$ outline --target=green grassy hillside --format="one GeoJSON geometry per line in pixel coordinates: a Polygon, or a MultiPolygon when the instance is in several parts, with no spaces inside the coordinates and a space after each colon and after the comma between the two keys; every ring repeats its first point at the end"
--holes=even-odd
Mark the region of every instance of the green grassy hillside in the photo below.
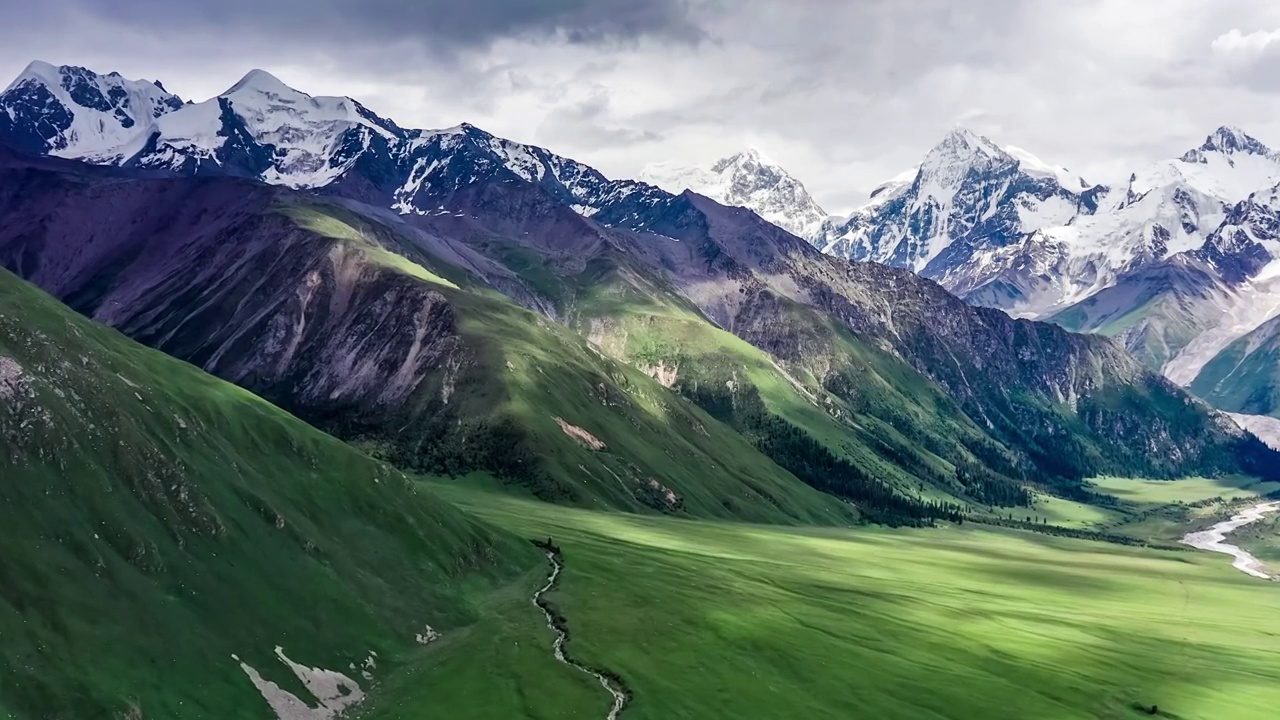
{"type": "MultiPolygon", "coordinates": [[[[994,445],[942,395],[917,375],[801,305],[790,304],[786,320],[787,344],[799,348],[792,359],[779,360],[740,337],[719,328],[657,283],[622,265],[598,274],[574,305],[572,323],[610,355],[627,361],[689,398],[757,444],[766,453],[813,485],[857,501],[873,514],[879,510],[894,516],[898,509],[885,507],[872,495],[879,486],[907,499],[959,506],[988,499],[982,487],[966,485],[956,463],[977,463],[965,444],[986,445],[1009,466],[1013,457],[994,445]],[[850,476],[837,482],[843,468],[850,476]]],[[[1017,483],[1005,478],[1011,492],[1000,501],[1019,499],[1017,483]]]]}
{"type": "Polygon", "coordinates": [[[246,392],[83,319],[40,291],[0,269],[0,652],[0,706],[13,718],[270,718],[268,707],[232,654],[303,699],[310,696],[272,653],[276,645],[304,665],[339,670],[364,683],[355,669],[377,653],[376,677],[395,667],[397,657],[428,624],[446,636],[481,617],[476,602],[491,587],[542,570],[541,559],[525,542],[479,525],[384,463],[376,462],[246,392]]]}
{"type": "Polygon", "coordinates": [[[807,486],[761,453],[739,434],[636,368],[602,354],[570,328],[524,308],[466,274],[415,248],[403,237],[331,205],[312,203],[282,209],[303,227],[332,241],[363,249],[374,248],[397,261],[380,263],[380,273],[394,274],[397,282],[427,282],[446,304],[454,320],[452,330],[466,354],[427,377],[404,407],[375,412],[373,407],[337,408],[328,416],[306,415],[344,436],[362,441],[399,465],[430,473],[464,475],[478,470],[493,474],[513,489],[564,504],[766,522],[846,524],[858,518],[852,507],[807,486]],[[388,423],[386,411],[404,420],[388,423]]]}

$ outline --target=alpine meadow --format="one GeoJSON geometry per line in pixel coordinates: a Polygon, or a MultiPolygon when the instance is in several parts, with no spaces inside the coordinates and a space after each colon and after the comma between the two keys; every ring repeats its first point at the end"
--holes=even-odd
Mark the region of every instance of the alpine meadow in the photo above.
{"type": "Polygon", "coordinates": [[[657,0],[651,3],[398,2],[226,2],[217,13],[124,0],[108,13],[89,0],[8,9],[0,56],[18,75],[0,94],[0,717],[16,720],[617,720],[879,718],[899,720],[1082,719],[1269,720],[1280,714],[1280,153],[1231,121],[1280,136],[1270,62],[1280,18],[1265,2],[1230,0],[1211,18],[1182,0],[1134,16],[1105,3],[841,4],[657,0]],[[1066,155],[1074,171],[994,137],[1066,155]],[[420,130],[457,111],[484,123],[420,130]],[[29,60],[46,51],[92,67],[29,60]]]}

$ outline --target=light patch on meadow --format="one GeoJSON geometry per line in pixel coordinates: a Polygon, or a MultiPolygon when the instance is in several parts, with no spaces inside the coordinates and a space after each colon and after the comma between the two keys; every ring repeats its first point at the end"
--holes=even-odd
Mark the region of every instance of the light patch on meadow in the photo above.
{"type": "Polygon", "coordinates": [[[354,680],[340,672],[310,667],[297,663],[287,657],[281,647],[277,646],[274,651],[278,659],[289,668],[319,703],[318,707],[313,708],[304,701],[261,675],[257,670],[243,662],[236,654],[232,656],[257,688],[279,720],[332,720],[364,700],[365,694],[354,680]]]}

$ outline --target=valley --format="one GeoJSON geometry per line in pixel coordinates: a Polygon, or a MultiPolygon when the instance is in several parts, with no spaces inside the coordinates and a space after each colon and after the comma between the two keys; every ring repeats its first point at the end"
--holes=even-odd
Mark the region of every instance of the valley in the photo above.
{"type": "Polygon", "coordinates": [[[1265,718],[1280,700],[1280,636],[1266,629],[1280,606],[1270,575],[1280,566],[1280,450],[1245,428],[1271,429],[1276,330],[1260,302],[1271,287],[1273,198],[1241,189],[1280,178],[1280,157],[1240,131],[1220,128],[1198,150],[1106,187],[965,130],[952,131],[913,172],[884,186],[870,206],[839,222],[825,216],[800,183],[756,152],[740,153],[704,170],[662,165],[645,176],[663,184],[707,183],[707,193],[608,176],[581,162],[465,124],[442,129],[405,128],[350,97],[309,95],[258,69],[207,101],[185,101],[154,82],[35,61],[0,96],[0,716],[14,718],[333,720],[747,718],[1265,718]]]}
{"type": "MultiPolygon", "coordinates": [[[[1278,670],[1274,635],[1264,630],[1280,602],[1274,585],[1247,577],[1216,554],[1128,547],[972,526],[907,531],[783,528],[563,510],[453,484],[433,489],[490,522],[529,537],[552,536],[565,557],[565,573],[552,599],[571,621],[575,654],[619,674],[634,694],[623,718],[871,716],[891,718],[1021,716],[1067,718],[1137,718],[1153,705],[1175,718],[1265,718],[1280,697],[1269,679],[1278,670]]],[[[394,715],[372,710],[370,717],[430,718],[457,706],[433,702],[434,688],[447,688],[466,648],[424,648],[422,666],[396,682],[425,686],[394,715]]],[[[1202,482],[1159,496],[1159,501],[1235,491],[1202,482]]],[[[603,717],[609,698],[598,691],[593,714],[603,717]]],[[[539,717],[513,708],[510,717],[539,717]]]]}

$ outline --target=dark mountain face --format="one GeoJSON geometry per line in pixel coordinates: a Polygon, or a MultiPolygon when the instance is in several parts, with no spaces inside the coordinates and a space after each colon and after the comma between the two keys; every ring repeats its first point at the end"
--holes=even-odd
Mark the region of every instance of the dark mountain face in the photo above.
{"type": "Polygon", "coordinates": [[[18,112],[0,113],[0,137],[9,145],[26,153],[42,153],[49,149],[57,149],[63,135],[70,127],[73,119],[71,111],[63,106],[46,86],[38,83],[23,83],[9,90],[6,94],[15,108],[21,108],[18,112]]]}
{"type": "Polygon", "coordinates": [[[1209,264],[1220,273],[1225,282],[1233,286],[1238,285],[1257,275],[1262,268],[1275,259],[1260,241],[1280,241],[1280,209],[1272,202],[1268,202],[1268,196],[1274,196],[1274,193],[1261,193],[1230,208],[1220,228],[1211,235],[1202,247],[1190,253],[1191,257],[1209,264]]]}
{"type": "MultiPolygon", "coordinates": [[[[579,228],[600,247],[614,248],[661,275],[713,322],[783,360],[800,360],[804,354],[788,327],[784,304],[799,305],[838,321],[844,329],[899,358],[938,385],[980,425],[995,427],[1001,440],[1017,447],[1050,447],[1053,438],[1079,437],[1082,427],[1090,436],[1074,474],[1131,459],[1130,444],[1162,445],[1166,454],[1143,470],[1166,474],[1179,463],[1221,456],[1220,449],[1235,433],[1106,340],[1072,335],[1052,326],[1012,320],[1000,312],[972,309],[936,285],[904,271],[834,259],[743,209],[724,207],[691,193],[675,196],[642,184],[618,182],[598,185],[603,191],[576,196],[583,205],[602,202],[579,228]],[[1127,422],[1123,412],[1111,408],[1125,403],[1180,408],[1173,417],[1145,428],[1127,422]],[[1048,428],[1037,437],[1028,437],[1027,426],[1048,428]],[[1202,443],[1197,434],[1209,428],[1214,439],[1202,443]]],[[[518,239],[532,226],[534,238],[551,226],[523,224],[536,220],[535,203],[494,215],[495,206],[459,208],[487,229],[528,245],[541,241],[518,239]]],[[[562,185],[530,184],[526,192],[555,199],[562,185]]],[[[569,264],[560,265],[562,273],[575,272],[569,264]]]]}

